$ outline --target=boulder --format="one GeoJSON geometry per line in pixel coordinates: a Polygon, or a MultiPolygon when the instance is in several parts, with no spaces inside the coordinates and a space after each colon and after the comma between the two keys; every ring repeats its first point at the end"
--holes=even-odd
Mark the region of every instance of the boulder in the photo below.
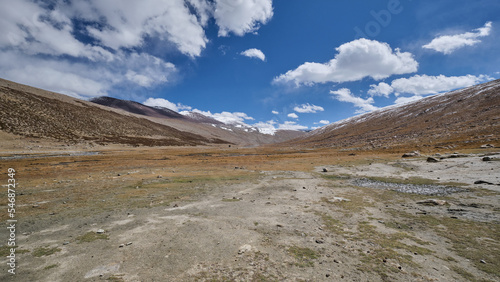
{"type": "Polygon", "coordinates": [[[436,158],[432,157],[428,157],[427,160],[427,162],[434,163],[436,163],[440,161],[436,158]]]}
{"type": "Polygon", "coordinates": [[[430,199],[422,201],[416,203],[418,204],[431,206],[435,206],[439,205],[442,206],[448,204],[448,202],[444,200],[430,199]]]}
{"type": "Polygon", "coordinates": [[[414,151],[412,152],[403,154],[402,156],[403,158],[416,157],[420,156],[420,152],[418,151],[414,151]]]}

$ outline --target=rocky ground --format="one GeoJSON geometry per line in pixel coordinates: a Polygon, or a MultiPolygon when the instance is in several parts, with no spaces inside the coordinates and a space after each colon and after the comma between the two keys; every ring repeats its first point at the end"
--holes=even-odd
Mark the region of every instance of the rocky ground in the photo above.
{"type": "MultiPolygon", "coordinates": [[[[450,157],[452,152],[430,153],[440,162],[430,163],[425,155],[403,159],[400,154],[352,153],[324,150],[298,150],[270,148],[205,147],[147,148],[118,147],[70,148],[34,143],[31,151],[24,151],[13,146],[2,148],[1,181],[7,183],[6,171],[9,167],[16,168],[17,192],[17,267],[15,276],[8,274],[6,260],[2,262],[0,280],[5,281],[500,281],[500,164],[493,148],[459,152],[460,157],[450,157]],[[483,161],[485,153],[490,155],[490,161],[483,161]]],[[[0,240],[7,242],[8,230],[0,229],[0,240]]],[[[7,197],[1,196],[2,211],[7,209],[7,197]]],[[[1,250],[4,257],[8,254],[5,245],[1,250]]],[[[0,216],[5,223],[7,215],[3,212],[0,216]]]]}

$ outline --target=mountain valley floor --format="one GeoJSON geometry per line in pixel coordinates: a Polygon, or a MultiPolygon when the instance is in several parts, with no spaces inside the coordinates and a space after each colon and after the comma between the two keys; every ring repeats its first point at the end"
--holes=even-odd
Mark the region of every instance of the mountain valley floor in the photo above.
{"type": "MultiPolygon", "coordinates": [[[[301,149],[281,147],[244,148],[226,145],[191,147],[137,147],[114,145],[102,146],[51,144],[31,139],[22,143],[13,137],[1,146],[2,187],[7,188],[8,168],[16,170],[16,275],[9,275],[7,263],[9,230],[2,228],[0,234],[2,257],[0,281],[500,281],[500,161],[495,148],[445,149],[430,149],[413,158],[402,158],[402,152],[349,151],[334,149],[301,149]],[[439,161],[435,163],[426,162],[430,155],[439,161]]],[[[2,196],[0,219],[7,222],[7,197],[2,196]]]]}

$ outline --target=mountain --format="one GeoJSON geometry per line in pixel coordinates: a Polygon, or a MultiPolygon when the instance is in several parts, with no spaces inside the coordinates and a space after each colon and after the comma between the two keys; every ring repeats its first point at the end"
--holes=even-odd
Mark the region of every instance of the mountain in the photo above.
{"type": "Polygon", "coordinates": [[[391,106],[334,123],[315,130],[300,138],[289,141],[288,145],[311,147],[326,147],[358,149],[420,148],[446,147],[451,148],[455,146],[464,147],[476,147],[481,144],[492,143],[499,147],[500,129],[500,79],[490,82],[443,94],[435,95],[402,105],[391,106]]]}
{"type": "Polygon", "coordinates": [[[60,94],[0,79],[0,131],[17,135],[29,137],[44,138],[70,143],[93,142],[103,144],[111,143],[154,146],[177,145],[232,144],[247,146],[253,146],[286,141],[300,136],[305,133],[298,131],[277,131],[274,135],[261,133],[256,128],[240,125],[228,125],[199,113],[193,112],[183,115],[169,109],[163,108],[150,107],[133,101],[127,101],[109,97],[101,97],[86,101],[60,94]]]}
{"type": "Polygon", "coordinates": [[[127,101],[109,97],[99,97],[90,100],[91,102],[115,109],[143,116],[148,119],[157,123],[163,124],[180,130],[202,135],[207,138],[212,139],[226,140],[229,143],[247,146],[253,146],[283,142],[304,135],[304,132],[292,130],[279,130],[271,134],[267,134],[254,127],[244,124],[226,124],[211,117],[206,116],[198,112],[188,112],[183,115],[169,109],[146,106],[137,102],[131,101],[127,101]]]}
{"type": "Polygon", "coordinates": [[[198,145],[216,143],[227,143],[227,141],[215,138],[208,138],[195,133],[187,132],[137,116],[114,111],[96,104],[67,96],[31,87],[0,79],[0,130],[5,132],[23,136],[44,138],[71,143],[88,142],[105,143],[118,143],[122,144],[155,146],[160,145],[198,145]]]}
{"type": "Polygon", "coordinates": [[[91,99],[89,101],[97,104],[127,111],[133,113],[152,117],[169,118],[185,119],[184,116],[176,112],[166,108],[157,108],[144,105],[137,102],[131,101],[122,100],[110,97],[103,96],[91,99]]]}

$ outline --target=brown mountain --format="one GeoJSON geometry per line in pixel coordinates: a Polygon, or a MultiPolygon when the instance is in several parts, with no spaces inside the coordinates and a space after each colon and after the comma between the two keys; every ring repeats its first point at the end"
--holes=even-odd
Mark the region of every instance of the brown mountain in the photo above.
{"type": "Polygon", "coordinates": [[[104,96],[91,99],[89,101],[97,104],[127,111],[132,113],[154,117],[168,118],[187,119],[184,116],[176,112],[166,108],[157,108],[144,105],[137,102],[118,99],[104,96]]]}
{"type": "Polygon", "coordinates": [[[304,132],[283,130],[277,131],[275,135],[262,134],[256,128],[227,125],[210,117],[193,112],[185,116],[165,108],[149,107],[136,102],[104,97],[94,99],[90,102],[16,83],[0,79],[0,131],[30,137],[46,138],[71,143],[90,142],[156,146],[171,145],[196,145],[218,143],[235,144],[247,146],[253,146],[286,141],[301,136],[304,132]]]}
{"type": "Polygon", "coordinates": [[[115,143],[137,145],[196,145],[212,143],[226,143],[226,141],[214,138],[208,138],[192,133],[183,131],[136,116],[113,111],[93,103],[63,95],[31,87],[0,79],[0,130],[18,135],[30,137],[50,138],[55,140],[73,143],[88,141],[93,141],[97,143],[115,143]]]}
{"type": "Polygon", "coordinates": [[[481,144],[492,143],[499,147],[500,131],[500,79],[490,82],[451,92],[432,96],[403,105],[388,107],[331,124],[311,132],[301,138],[290,141],[288,145],[311,147],[327,147],[359,149],[419,148],[452,147],[476,147],[481,144]]]}

